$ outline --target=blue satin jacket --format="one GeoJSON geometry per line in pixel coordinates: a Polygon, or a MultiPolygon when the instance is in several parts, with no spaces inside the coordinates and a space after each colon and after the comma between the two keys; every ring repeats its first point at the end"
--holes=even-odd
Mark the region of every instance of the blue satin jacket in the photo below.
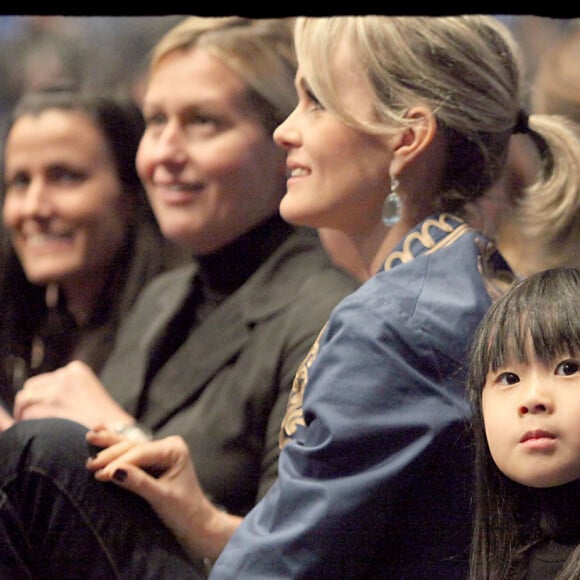
{"type": "Polygon", "coordinates": [[[282,430],[278,480],[263,500],[250,512],[214,566],[211,579],[327,579],[371,578],[445,580],[465,577],[468,569],[468,548],[471,530],[470,497],[472,458],[468,434],[469,407],[464,395],[468,346],[473,332],[494,298],[514,279],[506,263],[489,241],[452,216],[441,214],[427,219],[408,234],[386,261],[385,268],[337,306],[296,376],[282,430]]]}

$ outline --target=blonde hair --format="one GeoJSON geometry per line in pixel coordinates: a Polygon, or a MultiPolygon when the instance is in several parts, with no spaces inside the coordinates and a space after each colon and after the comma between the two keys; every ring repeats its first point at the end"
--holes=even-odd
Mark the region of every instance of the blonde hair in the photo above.
{"type": "Polygon", "coordinates": [[[530,120],[530,128],[544,140],[550,152],[549,156],[543,159],[540,173],[530,186],[523,188],[514,201],[515,211],[512,216],[518,223],[518,231],[523,243],[528,239],[542,248],[542,256],[534,256],[537,260],[541,259],[543,267],[553,267],[566,263],[580,266],[580,127],[565,117],[550,115],[531,115],[530,120]]]}
{"type": "Polygon", "coordinates": [[[154,48],[150,61],[150,74],[154,71],[164,58],[176,52],[186,52],[195,47],[201,48],[220,60],[238,75],[247,85],[251,91],[258,111],[261,113],[265,127],[270,132],[288,116],[296,104],[296,93],[293,85],[296,68],[292,29],[293,19],[289,18],[271,19],[253,19],[238,17],[198,17],[192,16],[185,19],[164,35],[154,48]]]}
{"type": "MultiPolygon", "coordinates": [[[[412,122],[404,116],[411,107],[421,104],[430,109],[447,138],[449,159],[446,174],[441,185],[441,205],[444,210],[461,213],[464,203],[478,199],[500,176],[507,156],[508,145],[522,108],[524,71],[518,46],[507,28],[495,17],[480,15],[438,17],[341,16],[328,18],[297,18],[295,44],[299,62],[305,78],[324,107],[338,115],[344,122],[369,132],[389,132],[412,122]],[[357,117],[342,104],[336,89],[333,64],[338,45],[343,42],[350,47],[353,71],[363,71],[375,93],[374,109],[376,121],[370,124],[357,117]]],[[[549,173],[563,171],[566,175],[558,177],[557,182],[570,181],[578,176],[578,159],[574,150],[564,159],[556,159],[565,143],[554,134],[560,129],[534,120],[532,125],[546,145],[541,153],[549,159],[550,171],[540,177],[543,186],[554,177],[549,173]],[[553,152],[550,147],[557,142],[558,146],[553,152]]]]}

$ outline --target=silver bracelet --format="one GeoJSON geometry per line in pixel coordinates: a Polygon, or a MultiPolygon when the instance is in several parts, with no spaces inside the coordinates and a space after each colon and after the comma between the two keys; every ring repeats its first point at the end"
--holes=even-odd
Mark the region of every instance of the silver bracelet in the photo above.
{"type": "Polygon", "coordinates": [[[132,441],[141,442],[151,441],[153,438],[153,432],[147,428],[136,423],[132,424],[123,423],[122,421],[108,426],[111,431],[124,437],[132,441]]]}

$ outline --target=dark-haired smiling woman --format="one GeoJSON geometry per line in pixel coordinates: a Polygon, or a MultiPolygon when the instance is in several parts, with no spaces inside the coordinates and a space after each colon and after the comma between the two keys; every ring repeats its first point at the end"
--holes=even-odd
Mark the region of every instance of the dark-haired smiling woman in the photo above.
{"type": "Polygon", "coordinates": [[[153,217],[135,166],[135,157],[144,128],[141,112],[129,99],[65,87],[54,87],[23,95],[11,113],[3,147],[2,180],[3,253],[0,286],[0,398],[7,409],[12,409],[15,395],[29,376],[54,370],[74,359],[82,360],[96,372],[100,371],[112,348],[116,331],[141,289],[151,278],[179,262],[180,252],[163,237],[153,217]]]}

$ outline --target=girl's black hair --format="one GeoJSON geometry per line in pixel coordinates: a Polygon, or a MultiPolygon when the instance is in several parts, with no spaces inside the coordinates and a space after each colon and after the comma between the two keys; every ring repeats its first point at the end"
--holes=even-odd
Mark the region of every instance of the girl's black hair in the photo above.
{"type": "MultiPolygon", "coordinates": [[[[556,268],[540,272],[516,283],[494,303],[481,322],[471,344],[470,367],[467,390],[473,413],[472,425],[475,448],[474,524],[471,557],[471,580],[497,580],[507,578],[524,578],[527,561],[527,550],[540,539],[538,491],[512,481],[499,470],[491,457],[485,433],[481,404],[481,397],[487,374],[512,361],[524,362],[538,360],[547,363],[562,354],[576,356],[580,355],[580,268],[556,268]]],[[[562,578],[580,578],[580,550],[576,549],[568,559],[562,578]]]]}

